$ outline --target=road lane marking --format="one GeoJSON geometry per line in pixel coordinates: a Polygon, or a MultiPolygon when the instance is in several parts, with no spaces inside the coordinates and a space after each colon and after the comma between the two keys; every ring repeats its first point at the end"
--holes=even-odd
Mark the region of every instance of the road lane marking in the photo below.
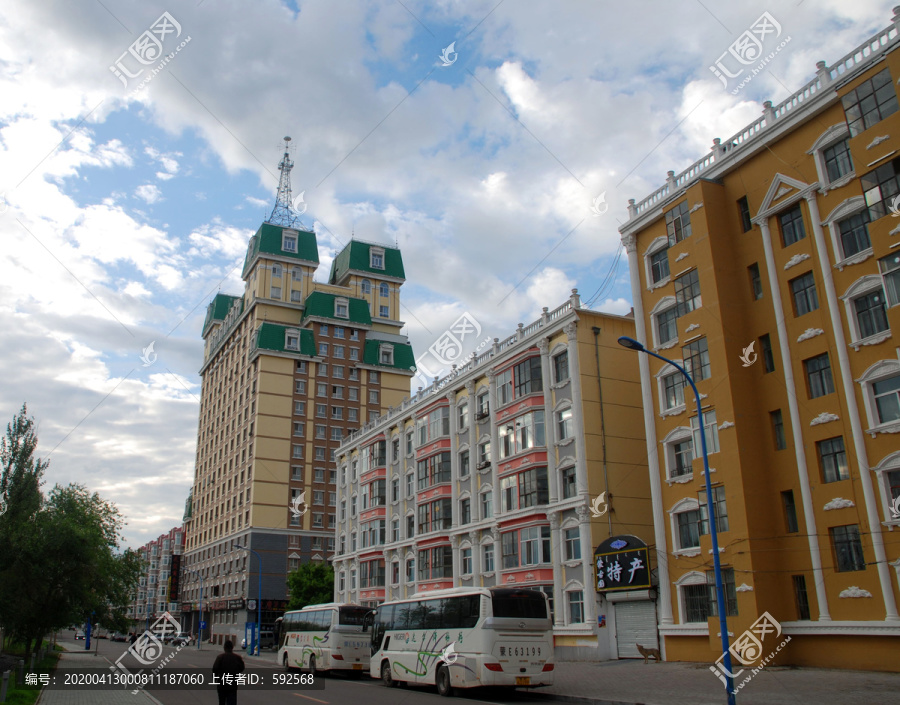
{"type": "Polygon", "coordinates": [[[324,705],[328,705],[329,701],[322,700],[298,693],[294,692],[293,695],[311,700],[319,703],[323,703],[324,705]]]}

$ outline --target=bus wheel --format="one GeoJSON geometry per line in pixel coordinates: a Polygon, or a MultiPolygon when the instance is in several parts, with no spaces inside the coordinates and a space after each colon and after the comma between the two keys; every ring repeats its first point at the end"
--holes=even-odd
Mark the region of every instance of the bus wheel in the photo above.
{"type": "Polygon", "coordinates": [[[446,697],[454,694],[451,685],[449,669],[445,665],[441,665],[438,669],[436,675],[436,684],[439,695],[446,697]]]}
{"type": "Polygon", "coordinates": [[[390,662],[386,660],[382,663],[381,670],[381,677],[383,685],[387,687],[395,687],[399,684],[392,677],[390,662]]]}
{"type": "Polygon", "coordinates": [[[316,667],[316,661],[315,656],[311,655],[309,661],[309,673],[314,676],[319,675],[316,667]]]}
{"type": "Polygon", "coordinates": [[[285,652],[283,656],[283,666],[286,670],[290,670],[289,661],[287,652],[285,652]]]}

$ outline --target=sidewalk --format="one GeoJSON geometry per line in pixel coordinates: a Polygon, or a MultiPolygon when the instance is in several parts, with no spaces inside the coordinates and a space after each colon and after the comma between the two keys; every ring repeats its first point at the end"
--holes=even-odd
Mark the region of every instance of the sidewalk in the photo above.
{"type": "MultiPolygon", "coordinates": [[[[158,701],[143,690],[135,696],[130,690],[109,688],[94,690],[70,689],[51,689],[44,687],[35,705],[106,705],[160,705],[158,701]]],[[[112,665],[104,656],[94,656],[94,651],[65,651],[61,653],[57,668],[64,668],[68,670],[105,668],[112,665]]]]}
{"type": "MultiPolygon", "coordinates": [[[[549,698],[590,705],[724,705],[726,698],[723,685],[709,670],[709,664],[669,662],[644,664],[642,660],[617,660],[601,662],[565,662],[556,664],[554,687],[535,689],[531,697],[535,699],[549,698]]],[[[770,667],[758,674],[737,693],[736,700],[741,705],[794,705],[812,703],[827,703],[831,705],[879,705],[900,702],[900,673],[889,673],[807,668],[770,667]]]]}

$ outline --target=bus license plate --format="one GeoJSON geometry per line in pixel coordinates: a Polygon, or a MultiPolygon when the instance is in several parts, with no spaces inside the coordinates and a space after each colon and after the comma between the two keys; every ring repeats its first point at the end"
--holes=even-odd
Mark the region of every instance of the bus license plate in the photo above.
{"type": "Polygon", "coordinates": [[[516,686],[526,686],[530,685],[530,677],[516,677],[516,686]]]}
{"type": "Polygon", "coordinates": [[[353,670],[362,670],[363,666],[362,664],[353,664],[352,666],[353,670]]]}

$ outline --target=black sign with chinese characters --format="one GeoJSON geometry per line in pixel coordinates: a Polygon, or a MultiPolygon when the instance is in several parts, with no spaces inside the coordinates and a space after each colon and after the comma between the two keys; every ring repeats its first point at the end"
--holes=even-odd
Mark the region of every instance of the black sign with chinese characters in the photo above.
{"type": "Polygon", "coordinates": [[[174,555],[171,557],[169,590],[168,601],[171,602],[176,602],[179,600],[180,586],[180,571],[181,555],[174,555]]]}
{"type": "Polygon", "coordinates": [[[595,550],[594,559],[595,590],[601,592],[650,588],[651,584],[648,548],[644,542],[633,536],[616,536],[606,540],[595,550]]]}

